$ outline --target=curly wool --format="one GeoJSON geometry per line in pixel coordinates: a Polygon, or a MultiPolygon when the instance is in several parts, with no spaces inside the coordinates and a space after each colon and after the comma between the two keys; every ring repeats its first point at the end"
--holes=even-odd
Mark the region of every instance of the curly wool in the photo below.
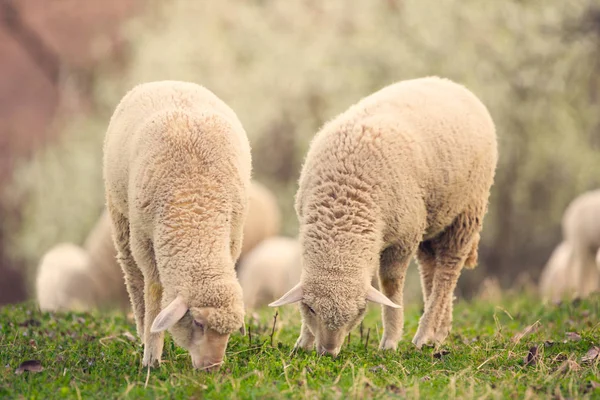
{"type": "MultiPolygon", "coordinates": [[[[333,331],[345,324],[365,307],[365,290],[378,269],[385,294],[394,293],[393,301],[401,305],[402,289],[396,289],[408,261],[417,251],[425,280],[429,283],[435,263],[442,262],[429,247],[433,242],[440,252],[447,253],[451,262],[473,266],[477,259],[477,245],[497,162],[497,148],[494,124],[485,107],[469,90],[446,79],[431,77],[406,81],[391,85],[365,98],[326,124],[313,139],[302,170],[296,201],[296,210],[299,218],[303,265],[302,279],[303,302],[312,306],[333,331]]],[[[401,333],[392,331],[393,340],[397,340],[401,333]]],[[[448,276],[448,283],[456,278],[448,276]]]]}
{"type": "MultiPolygon", "coordinates": [[[[246,134],[234,112],[210,91],[193,83],[169,81],[142,84],[133,89],[124,97],[112,117],[105,141],[105,177],[108,207],[116,229],[115,238],[122,264],[138,265],[146,281],[160,282],[160,288],[153,291],[153,296],[161,296],[163,308],[181,294],[191,308],[212,305],[229,316],[213,316],[214,330],[221,333],[231,333],[242,325],[244,315],[240,289],[235,276],[234,263],[240,255],[243,223],[246,216],[251,169],[250,148],[246,134]],[[220,280],[229,284],[216,285],[220,280]]],[[[144,297],[139,292],[128,282],[130,296],[144,297]]],[[[142,317],[136,316],[139,331],[142,317]]],[[[137,273],[131,270],[132,280],[137,273]]]]}

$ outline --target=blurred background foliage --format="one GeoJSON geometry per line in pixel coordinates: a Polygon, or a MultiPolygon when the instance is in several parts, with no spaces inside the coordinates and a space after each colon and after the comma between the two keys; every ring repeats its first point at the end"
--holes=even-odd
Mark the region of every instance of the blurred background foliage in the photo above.
{"type": "Polygon", "coordinates": [[[41,254],[59,241],[81,242],[103,207],[101,164],[103,136],[111,114],[121,97],[135,84],[152,80],[174,79],[198,82],[216,93],[237,112],[251,140],[255,177],[277,193],[284,217],[284,234],[295,235],[298,224],[292,207],[301,164],[310,140],[322,124],[364,96],[395,81],[430,75],[444,76],[466,85],[487,105],[495,121],[500,145],[500,159],[480,249],[480,267],[460,278],[462,294],[472,293],[485,275],[495,275],[505,287],[512,284],[524,272],[536,279],[551,250],[560,240],[560,218],[568,202],[583,191],[600,187],[600,2],[596,0],[508,0],[504,1],[456,0],[421,1],[415,0],[331,1],[301,0],[225,0],[218,2],[169,1],[147,0],[118,25],[119,51],[93,62],[84,72],[63,62],[66,76],[86,77],[68,81],[84,94],[85,102],[61,86],[59,104],[77,104],[58,108],[48,129],[56,132],[55,138],[14,163],[2,199],[5,253],[31,278],[41,254]]]}

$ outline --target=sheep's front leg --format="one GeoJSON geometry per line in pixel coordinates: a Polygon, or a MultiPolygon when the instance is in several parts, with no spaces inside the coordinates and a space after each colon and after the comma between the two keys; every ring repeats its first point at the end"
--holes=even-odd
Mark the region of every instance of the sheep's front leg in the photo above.
{"type": "Polygon", "coordinates": [[[143,366],[154,366],[157,362],[160,363],[164,342],[164,332],[155,333],[151,332],[151,327],[155,319],[161,311],[162,289],[157,268],[153,248],[152,241],[143,239],[143,235],[134,233],[132,236],[132,251],[140,267],[144,274],[145,323],[143,340],[144,344],[143,366]]]}
{"type": "Polygon", "coordinates": [[[144,290],[144,278],[133,257],[130,245],[130,237],[129,220],[114,209],[109,198],[108,203],[108,208],[111,218],[113,233],[114,244],[117,251],[117,259],[124,274],[125,282],[136,323],[137,334],[144,341],[144,319],[145,313],[144,290]]]}
{"type": "Polygon", "coordinates": [[[403,290],[406,273],[411,258],[412,252],[407,252],[398,247],[392,246],[383,251],[380,258],[380,281],[382,292],[393,302],[402,307],[398,309],[382,306],[382,313],[384,333],[380,343],[380,349],[385,350],[396,350],[398,343],[401,339],[403,334],[404,315],[403,304],[403,290]]]}
{"type": "Polygon", "coordinates": [[[161,311],[162,287],[158,280],[148,279],[145,288],[146,311],[145,320],[148,321],[145,327],[144,344],[143,366],[153,366],[157,362],[160,364],[162,352],[164,344],[164,332],[153,333],[151,330],[152,323],[161,311]]]}
{"type": "Polygon", "coordinates": [[[309,351],[313,349],[315,341],[315,337],[308,327],[306,323],[302,322],[301,331],[300,335],[295,344],[294,349],[295,350],[299,348],[309,351]]]}

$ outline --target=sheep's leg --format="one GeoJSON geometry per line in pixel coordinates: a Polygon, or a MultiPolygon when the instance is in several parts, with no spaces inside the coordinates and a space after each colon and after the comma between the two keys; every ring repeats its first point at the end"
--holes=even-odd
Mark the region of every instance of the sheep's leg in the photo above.
{"type": "Polygon", "coordinates": [[[301,328],[301,332],[299,337],[294,347],[294,350],[301,348],[308,351],[312,350],[314,346],[315,338],[314,334],[311,332],[306,323],[303,322],[301,328]]]}
{"type": "Polygon", "coordinates": [[[152,243],[149,239],[145,239],[143,235],[135,232],[132,236],[132,251],[144,274],[144,281],[145,321],[143,341],[144,341],[144,347],[143,366],[154,366],[156,362],[160,363],[164,341],[164,332],[155,333],[151,332],[151,327],[155,319],[161,311],[162,287],[160,281],[152,243]]]}
{"type": "Polygon", "coordinates": [[[122,215],[113,208],[109,199],[108,207],[111,217],[114,243],[117,251],[117,259],[124,274],[126,287],[128,292],[132,308],[136,323],[137,334],[144,341],[144,318],[145,314],[144,291],[144,278],[133,257],[130,245],[130,237],[129,222],[127,218],[122,215]]]}
{"type": "MultiPolygon", "coordinates": [[[[393,246],[384,250],[380,257],[380,269],[379,274],[382,292],[394,303],[403,307],[403,291],[406,272],[413,252],[404,250],[399,247],[393,246]]],[[[380,344],[380,349],[385,350],[396,350],[398,343],[401,339],[403,334],[404,312],[403,308],[396,309],[382,305],[382,312],[384,332],[380,344]]]]}
{"type": "Polygon", "coordinates": [[[432,241],[425,241],[420,244],[418,250],[417,254],[423,297],[424,304],[426,304],[431,294],[433,286],[433,279],[435,268],[435,253],[432,241]]]}
{"type": "Polygon", "coordinates": [[[578,266],[579,274],[579,282],[577,290],[577,294],[581,297],[585,298],[597,289],[597,270],[594,258],[595,254],[587,248],[578,248],[575,250],[577,255],[576,260],[576,265],[578,266]]]}
{"type": "Polygon", "coordinates": [[[461,271],[471,251],[472,243],[481,227],[482,213],[467,212],[459,215],[447,229],[439,236],[433,239],[432,243],[436,256],[435,268],[433,278],[432,291],[425,305],[425,311],[421,318],[417,332],[412,342],[419,348],[430,341],[443,342],[451,329],[453,293],[461,271]]]}

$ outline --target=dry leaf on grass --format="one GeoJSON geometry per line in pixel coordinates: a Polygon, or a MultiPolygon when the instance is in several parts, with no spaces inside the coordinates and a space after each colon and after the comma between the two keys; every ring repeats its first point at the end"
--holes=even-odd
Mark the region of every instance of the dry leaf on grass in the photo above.
{"type": "Polygon", "coordinates": [[[136,341],[136,339],[134,335],[127,331],[126,330],[123,334],[124,337],[131,341],[136,341]]]}
{"type": "Polygon", "coordinates": [[[567,339],[571,340],[572,341],[580,341],[582,338],[578,333],[574,332],[567,332],[566,335],[567,339]]]}
{"type": "Polygon", "coordinates": [[[600,347],[596,346],[593,346],[586,354],[586,355],[582,357],[582,362],[591,362],[597,359],[600,354],[600,347]]]}
{"type": "Polygon", "coordinates": [[[372,367],[368,370],[371,372],[376,372],[381,370],[382,371],[386,372],[387,370],[387,368],[383,365],[379,365],[377,366],[372,367]]]}
{"type": "Polygon", "coordinates": [[[27,360],[20,364],[15,371],[15,374],[19,375],[26,371],[31,372],[39,372],[43,371],[43,368],[39,360],[27,360]]]}
{"type": "Polygon", "coordinates": [[[537,363],[540,357],[538,347],[534,346],[529,349],[528,355],[527,355],[524,360],[525,366],[538,364],[537,363]]]}

